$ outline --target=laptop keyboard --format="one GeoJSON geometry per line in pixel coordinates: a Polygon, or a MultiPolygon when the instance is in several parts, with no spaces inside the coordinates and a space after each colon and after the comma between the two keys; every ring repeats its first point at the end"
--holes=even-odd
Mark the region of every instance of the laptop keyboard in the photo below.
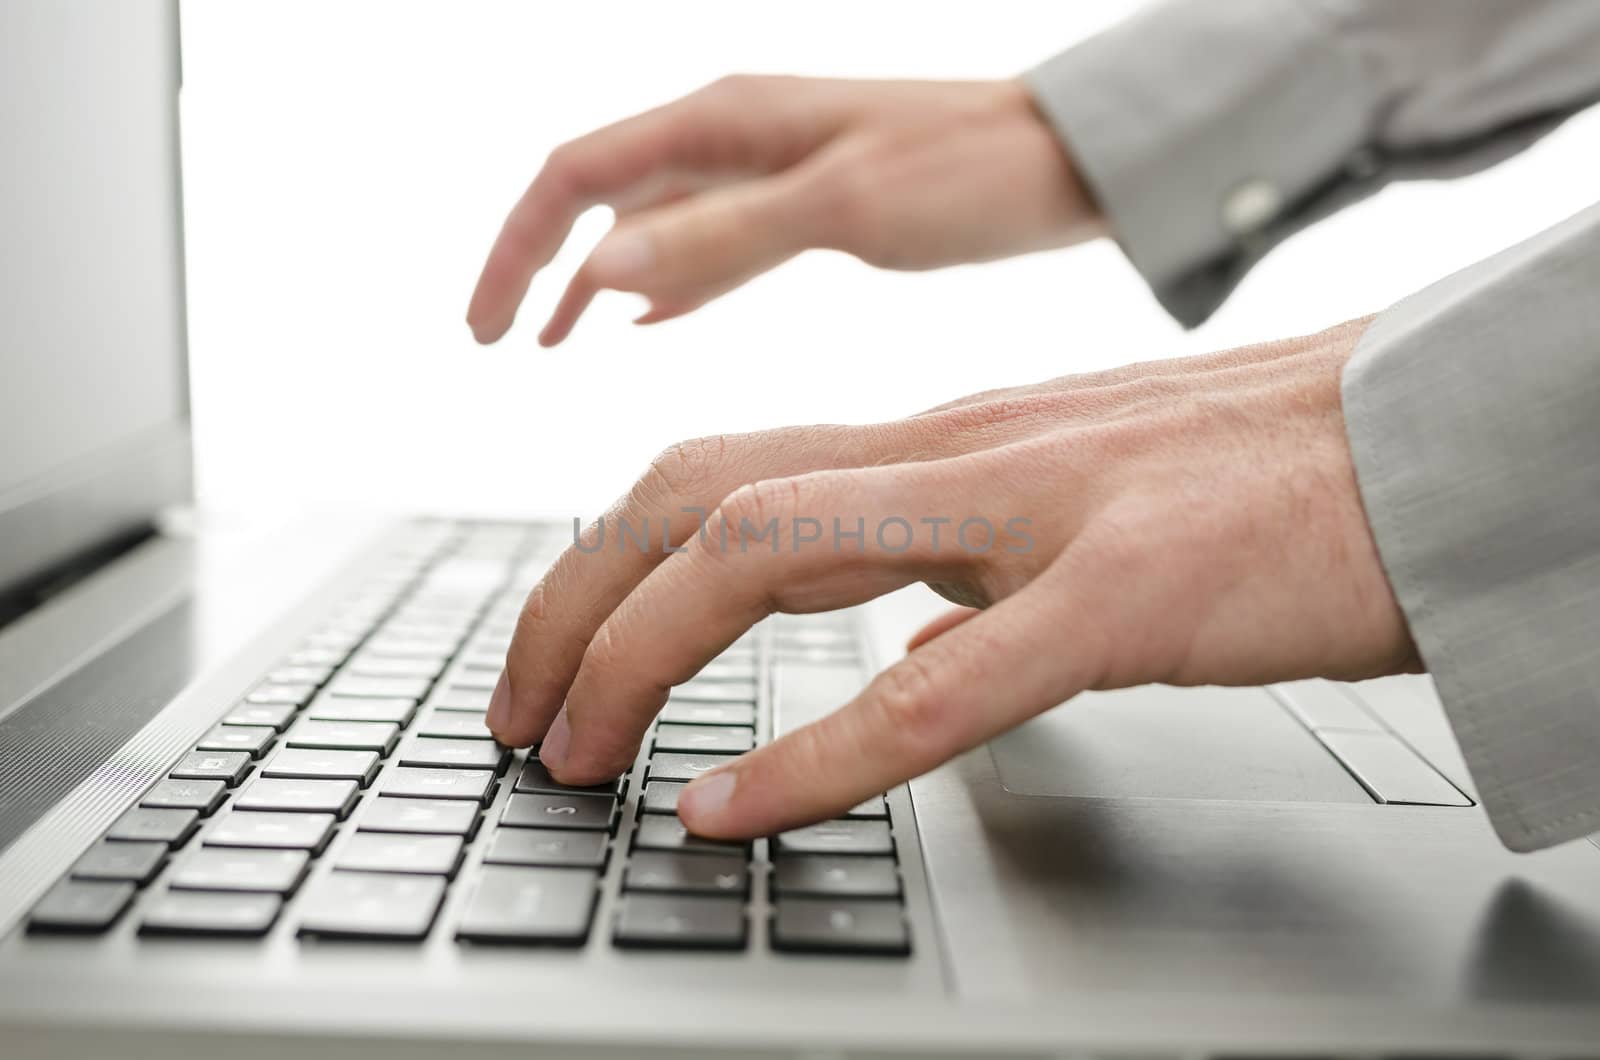
{"type": "Polygon", "coordinates": [[[464,944],[587,945],[597,936],[615,948],[744,951],[760,930],[774,951],[904,956],[911,948],[890,801],[872,798],[838,819],[744,844],[690,835],[674,814],[685,782],[771,737],[771,675],[776,659],[860,668],[859,633],[849,615],[781,616],[763,623],[671,695],[631,772],[610,784],[575,789],[555,782],[532,752],[513,751],[493,741],[483,718],[527,589],[564,542],[555,526],[433,523],[421,544],[400,554],[205,732],[32,909],[29,932],[105,933],[128,917],[142,936],[261,937],[283,926],[301,938],[419,941],[444,933],[464,944]],[[621,891],[610,923],[597,923],[603,881],[615,875],[621,891]],[[759,880],[768,898],[762,923],[753,923],[751,895],[759,880]],[[448,893],[467,891],[447,924],[441,914],[448,893]]]}

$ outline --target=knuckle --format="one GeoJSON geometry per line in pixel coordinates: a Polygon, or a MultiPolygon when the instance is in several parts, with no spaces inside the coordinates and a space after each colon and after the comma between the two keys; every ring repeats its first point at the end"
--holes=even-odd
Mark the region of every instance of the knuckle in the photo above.
{"type": "Polygon", "coordinates": [[[715,480],[728,459],[730,440],[727,435],[712,435],[675,443],[663,450],[653,459],[640,483],[643,492],[660,496],[692,497],[705,493],[705,487],[715,480]]]}
{"type": "Polygon", "coordinates": [[[885,241],[881,239],[882,217],[877,205],[882,188],[874,173],[870,158],[859,150],[842,155],[818,171],[811,181],[810,193],[814,202],[814,212],[822,221],[820,240],[825,247],[849,253],[868,264],[878,265],[882,256],[879,249],[885,241]]]}
{"type": "Polygon", "coordinates": [[[559,193],[577,196],[583,193],[583,181],[581,159],[582,153],[577,141],[567,141],[551,150],[538,178],[559,193]]]}
{"type": "Polygon", "coordinates": [[[742,98],[758,87],[761,80],[760,76],[744,73],[731,73],[720,76],[701,89],[699,95],[716,100],[742,98]]]}
{"type": "Polygon", "coordinates": [[[883,728],[897,740],[915,747],[926,747],[938,742],[943,730],[950,720],[947,697],[943,695],[931,666],[925,659],[913,653],[875,678],[869,689],[883,728]]]}
{"type": "Polygon", "coordinates": [[[789,478],[759,480],[739,487],[724,500],[721,506],[722,516],[731,529],[737,530],[747,524],[759,529],[765,529],[770,523],[777,523],[779,528],[800,509],[800,480],[789,478]]]}

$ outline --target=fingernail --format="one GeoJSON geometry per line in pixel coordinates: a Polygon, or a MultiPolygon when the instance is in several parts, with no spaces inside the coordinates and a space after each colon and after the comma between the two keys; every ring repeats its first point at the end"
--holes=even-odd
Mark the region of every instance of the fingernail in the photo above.
{"type": "Polygon", "coordinates": [[[690,783],[680,796],[678,807],[680,817],[715,820],[729,803],[737,781],[736,772],[729,767],[709,774],[690,783]]]}
{"type": "Polygon", "coordinates": [[[541,744],[540,751],[540,760],[547,768],[558,769],[564,765],[567,757],[571,734],[566,709],[562,708],[555,717],[541,744]]]}
{"type": "Polygon", "coordinates": [[[645,272],[653,265],[655,255],[652,242],[644,232],[635,230],[613,230],[595,248],[590,257],[589,266],[603,283],[607,283],[630,280],[645,272]]]}
{"type": "Polygon", "coordinates": [[[486,722],[491,732],[497,734],[503,732],[510,720],[510,694],[507,674],[503,670],[491,695],[486,717],[486,722]]]}

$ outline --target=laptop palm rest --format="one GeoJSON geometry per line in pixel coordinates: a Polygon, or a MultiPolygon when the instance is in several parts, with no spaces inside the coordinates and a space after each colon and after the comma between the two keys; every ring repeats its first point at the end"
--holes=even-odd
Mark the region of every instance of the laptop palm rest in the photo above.
{"type": "Polygon", "coordinates": [[[1085,693],[990,743],[991,751],[1002,785],[1013,794],[1033,796],[1129,797],[1202,800],[1343,803],[1372,803],[1370,795],[1272,696],[1257,688],[1147,686],[1123,691],[1085,693]]]}

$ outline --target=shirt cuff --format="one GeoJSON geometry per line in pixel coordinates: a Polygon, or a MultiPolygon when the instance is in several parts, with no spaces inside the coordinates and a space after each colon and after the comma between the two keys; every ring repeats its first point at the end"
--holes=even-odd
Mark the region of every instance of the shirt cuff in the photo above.
{"type": "Polygon", "coordinates": [[[1343,375],[1344,415],[1361,495],[1384,567],[1437,689],[1491,822],[1508,848],[1527,852],[1600,830],[1600,312],[1600,205],[1555,228],[1426,289],[1382,313],[1365,332],[1343,375]]]}
{"type": "Polygon", "coordinates": [[[1313,7],[1284,3],[1266,18],[1258,5],[1219,1],[1215,3],[1165,2],[1051,59],[1023,76],[1042,112],[1064,143],[1127,256],[1169,312],[1188,327],[1210,315],[1253,264],[1286,235],[1344,203],[1326,202],[1330,192],[1373,169],[1372,157],[1363,149],[1370,135],[1374,82],[1313,7]]]}

